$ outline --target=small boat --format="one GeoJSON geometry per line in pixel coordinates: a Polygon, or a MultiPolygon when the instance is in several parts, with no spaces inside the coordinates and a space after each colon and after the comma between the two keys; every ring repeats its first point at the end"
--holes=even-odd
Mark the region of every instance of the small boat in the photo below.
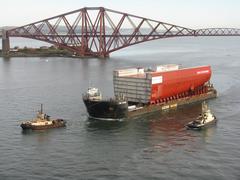
{"type": "Polygon", "coordinates": [[[188,123],[187,126],[188,129],[201,129],[205,127],[209,126],[216,123],[217,120],[215,116],[207,106],[207,105],[204,101],[202,104],[202,112],[195,120],[188,123]]]}
{"type": "Polygon", "coordinates": [[[50,116],[44,113],[43,112],[43,106],[41,103],[41,110],[37,112],[37,117],[32,120],[21,123],[21,126],[23,130],[31,129],[29,130],[42,130],[46,129],[55,128],[65,127],[66,125],[66,121],[62,119],[50,119],[50,116]]]}

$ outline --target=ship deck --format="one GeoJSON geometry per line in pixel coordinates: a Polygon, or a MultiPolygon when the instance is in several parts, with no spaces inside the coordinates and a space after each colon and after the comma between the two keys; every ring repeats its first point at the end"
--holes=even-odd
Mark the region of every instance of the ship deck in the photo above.
{"type": "Polygon", "coordinates": [[[197,95],[190,96],[173,100],[163,103],[156,104],[150,105],[146,105],[141,108],[135,109],[137,110],[132,110],[128,112],[128,118],[131,118],[147,114],[159,111],[163,111],[172,109],[176,109],[179,106],[187,105],[188,104],[201,102],[207,100],[212,99],[217,97],[217,92],[214,88],[212,89],[206,93],[201,94],[197,95]]]}

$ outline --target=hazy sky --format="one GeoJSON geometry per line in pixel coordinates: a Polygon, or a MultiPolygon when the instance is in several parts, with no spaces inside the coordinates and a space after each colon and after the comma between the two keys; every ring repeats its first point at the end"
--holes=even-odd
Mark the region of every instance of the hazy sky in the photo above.
{"type": "Polygon", "coordinates": [[[149,18],[161,21],[175,24],[191,28],[220,27],[233,27],[240,28],[240,0],[0,0],[0,26],[18,26],[44,19],[50,17],[87,6],[93,6],[95,7],[100,6],[149,18]]]}

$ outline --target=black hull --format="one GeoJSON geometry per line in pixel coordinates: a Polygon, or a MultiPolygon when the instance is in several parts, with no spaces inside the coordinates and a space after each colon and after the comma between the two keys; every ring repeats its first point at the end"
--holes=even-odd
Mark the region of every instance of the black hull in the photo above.
{"type": "Polygon", "coordinates": [[[119,104],[118,105],[116,101],[107,101],[102,100],[98,101],[90,100],[86,98],[83,98],[83,100],[87,109],[89,116],[95,119],[104,120],[112,120],[129,118],[138,117],[152,113],[156,112],[169,110],[171,109],[175,109],[179,106],[181,106],[189,104],[197,103],[217,97],[217,94],[215,89],[213,89],[208,92],[203,94],[197,95],[181,98],[163,103],[159,104],[148,105],[144,105],[135,109],[135,110],[128,111],[128,103],[123,104],[119,104]]]}
{"type": "Polygon", "coordinates": [[[87,99],[83,99],[84,103],[86,107],[90,118],[92,118],[102,120],[120,120],[126,118],[128,114],[128,103],[124,102],[120,102],[112,100],[109,101],[105,100],[96,101],[87,99]]]}

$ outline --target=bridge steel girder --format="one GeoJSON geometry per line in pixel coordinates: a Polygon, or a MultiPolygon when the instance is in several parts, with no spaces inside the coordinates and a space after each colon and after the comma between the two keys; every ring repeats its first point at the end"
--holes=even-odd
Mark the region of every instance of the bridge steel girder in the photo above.
{"type": "Polygon", "coordinates": [[[199,29],[195,30],[196,32],[196,36],[240,36],[240,29],[234,28],[208,28],[204,29],[199,29]]]}
{"type": "Polygon", "coordinates": [[[58,47],[65,48],[80,56],[108,57],[110,53],[135,44],[158,39],[174,37],[193,36],[240,36],[240,29],[228,28],[220,28],[200,29],[196,30],[146,18],[108,9],[101,7],[87,7],[56,16],[19,27],[7,31],[8,37],[21,37],[39,40],[53,44],[58,47]]]}

